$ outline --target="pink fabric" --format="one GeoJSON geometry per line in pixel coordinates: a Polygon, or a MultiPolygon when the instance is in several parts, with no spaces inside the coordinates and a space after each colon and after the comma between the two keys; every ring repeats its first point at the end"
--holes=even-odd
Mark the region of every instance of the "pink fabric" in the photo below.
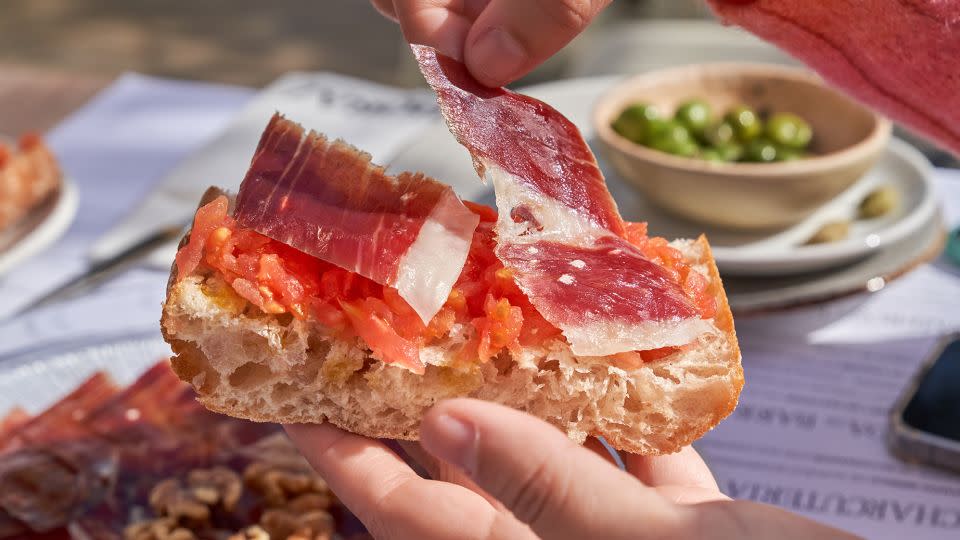
{"type": "Polygon", "coordinates": [[[724,22],[737,25],[784,49],[815,69],[828,81],[881,112],[929,137],[955,153],[960,154],[960,0],[708,0],[724,22]]]}

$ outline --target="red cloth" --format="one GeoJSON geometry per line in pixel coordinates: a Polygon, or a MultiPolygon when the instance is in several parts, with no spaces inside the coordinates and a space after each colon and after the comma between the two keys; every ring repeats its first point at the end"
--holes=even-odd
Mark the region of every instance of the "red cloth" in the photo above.
{"type": "Polygon", "coordinates": [[[960,0],[708,0],[724,22],[737,25],[784,49],[816,70],[828,81],[892,118],[930,137],[960,155],[960,0]]]}

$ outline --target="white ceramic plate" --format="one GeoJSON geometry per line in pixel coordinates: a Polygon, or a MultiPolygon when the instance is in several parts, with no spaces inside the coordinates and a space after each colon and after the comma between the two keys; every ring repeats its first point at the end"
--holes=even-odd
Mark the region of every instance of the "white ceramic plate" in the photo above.
{"type": "Polygon", "coordinates": [[[69,177],[64,177],[58,192],[22,219],[0,234],[0,275],[44,249],[59,239],[72,223],[77,211],[78,201],[78,191],[74,182],[69,177]]]}
{"type": "Polygon", "coordinates": [[[109,374],[118,385],[124,386],[132,382],[149,367],[170,356],[170,348],[157,333],[94,338],[53,344],[0,357],[0,418],[13,407],[21,407],[31,414],[38,414],[60,399],[97,371],[103,371],[109,374]]]}
{"type": "MultiPolygon", "coordinates": [[[[922,155],[905,143],[894,140],[871,172],[831,203],[798,225],[775,233],[755,234],[718,229],[677,217],[652,205],[634,188],[622,180],[598,152],[598,159],[612,193],[626,219],[649,222],[651,234],[669,238],[694,237],[705,232],[710,239],[717,264],[725,275],[755,275],[771,276],[802,273],[833,268],[856,261],[918,233],[935,215],[937,206],[930,183],[929,165],[922,155]],[[881,219],[855,222],[848,240],[826,245],[804,246],[805,241],[828,220],[850,218],[862,197],[880,184],[891,184],[902,194],[903,205],[896,213],[881,219]]],[[[390,161],[391,171],[422,171],[454,187],[463,198],[489,204],[493,203],[493,190],[478,180],[467,152],[459,146],[442,123],[438,122],[427,129],[390,161]]],[[[594,135],[590,123],[590,113],[596,99],[617,81],[619,77],[599,77],[556,82],[528,88],[524,91],[554,106],[576,124],[590,143],[594,135]]]]}
{"type": "Polygon", "coordinates": [[[946,230],[939,212],[935,212],[917,231],[863,258],[837,268],[810,273],[778,276],[724,276],[724,286],[731,307],[735,314],[742,315],[767,312],[827,301],[858,293],[873,293],[881,291],[889,282],[902,276],[923,263],[933,260],[942,252],[946,230]]]}

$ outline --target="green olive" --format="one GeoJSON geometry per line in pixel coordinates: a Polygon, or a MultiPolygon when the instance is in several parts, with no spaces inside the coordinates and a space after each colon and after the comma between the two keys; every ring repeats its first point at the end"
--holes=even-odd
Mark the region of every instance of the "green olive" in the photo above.
{"type": "Polygon", "coordinates": [[[745,151],[745,160],[749,162],[758,163],[770,163],[777,161],[780,150],[770,140],[763,138],[758,138],[750,141],[746,146],[745,151]]]}
{"type": "Polygon", "coordinates": [[[766,136],[777,144],[786,148],[802,150],[807,148],[811,141],[813,134],[810,124],[800,117],[794,114],[788,113],[778,113],[769,119],[766,128],[766,136]]]}
{"type": "Polygon", "coordinates": [[[682,157],[693,158],[700,154],[700,147],[692,140],[682,143],[674,143],[667,151],[674,155],[682,157]]]}
{"type": "Polygon", "coordinates": [[[900,202],[899,192],[891,186],[887,185],[879,188],[867,195],[859,205],[858,216],[861,219],[871,219],[880,217],[888,214],[892,212],[899,206],[900,202]]]}
{"type": "Polygon", "coordinates": [[[660,151],[679,156],[686,157],[695,157],[699,152],[699,147],[693,139],[688,130],[684,126],[670,120],[664,127],[650,142],[650,147],[660,151]]]}
{"type": "Polygon", "coordinates": [[[720,154],[725,162],[737,162],[744,158],[744,147],[738,143],[732,142],[715,148],[720,154]]]}
{"type": "Polygon", "coordinates": [[[671,141],[682,143],[692,141],[693,138],[689,130],[681,123],[674,121],[668,121],[662,133],[657,134],[657,139],[667,139],[671,141]]]}
{"type": "Polygon", "coordinates": [[[835,242],[843,240],[847,238],[849,234],[850,225],[850,221],[835,221],[827,223],[823,226],[808,240],[807,244],[819,244],[835,242]]]}
{"type": "Polygon", "coordinates": [[[611,125],[615,132],[635,143],[643,145],[648,138],[650,129],[652,123],[660,119],[659,113],[655,107],[645,104],[635,104],[625,109],[611,125]]]}
{"type": "Polygon", "coordinates": [[[725,162],[727,161],[719,150],[715,148],[703,148],[700,152],[698,157],[706,161],[715,162],[725,162]]]}
{"type": "Polygon", "coordinates": [[[670,132],[677,123],[672,120],[668,120],[660,118],[655,118],[648,121],[644,140],[643,144],[647,146],[652,146],[653,141],[666,136],[670,136],[670,132]]]}
{"type": "Polygon", "coordinates": [[[703,138],[704,142],[715,147],[721,147],[733,142],[735,135],[733,126],[728,122],[724,121],[712,125],[706,128],[703,133],[703,138]]]}
{"type": "Polygon", "coordinates": [[[805,158],[807,154],[803,151],[790,148],[778,147],[776,161],[781,162],[797,161],[805,158]]]}
{"type": "Polygon", "coordinates": [[[742,142],[748,142],[756,138],[762,134],[763,128],[762,122],[755,111],[745,106],[737,106],[728,111],[724,119],[732,126],[736,139],[742,142]]]}
{"type": "Polygon", "coordinates": [[[675,119],[683,125],[693,134],[699,138],[710,124],[712,112],[710,106],[704,101],[699,99],[695,99],[682,103],[675,113],[675,119]]]}

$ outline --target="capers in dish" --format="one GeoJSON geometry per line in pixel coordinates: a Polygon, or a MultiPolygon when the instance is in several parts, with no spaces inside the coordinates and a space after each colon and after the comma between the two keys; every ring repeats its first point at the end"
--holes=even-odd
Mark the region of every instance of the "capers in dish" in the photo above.
{"type": "Polygon", "coordinates": [[[887,185],[876,189],[870,193],[863,199],[858,208],[858,217],[861,219],[872,219],[881,217],[889,214],[895,210],[900,204],[900,199],[899,192],[891,186],[887,185]]]}
{"type": "Polygon", "coordinates": [[[787,112],[776,112],[768,117],[745,105],[736,105],[717,117],[709,103],[705,99],[693,98],[680,103],[671,117],[668,113],[648,103],[634,103],[624,109],[611,125],[614,131],[635,144],[682,157],[695,158],[716,163],[769,163],[791,161],[807,158],[814,133],[809,123],[798,115],[787,112]]]}

